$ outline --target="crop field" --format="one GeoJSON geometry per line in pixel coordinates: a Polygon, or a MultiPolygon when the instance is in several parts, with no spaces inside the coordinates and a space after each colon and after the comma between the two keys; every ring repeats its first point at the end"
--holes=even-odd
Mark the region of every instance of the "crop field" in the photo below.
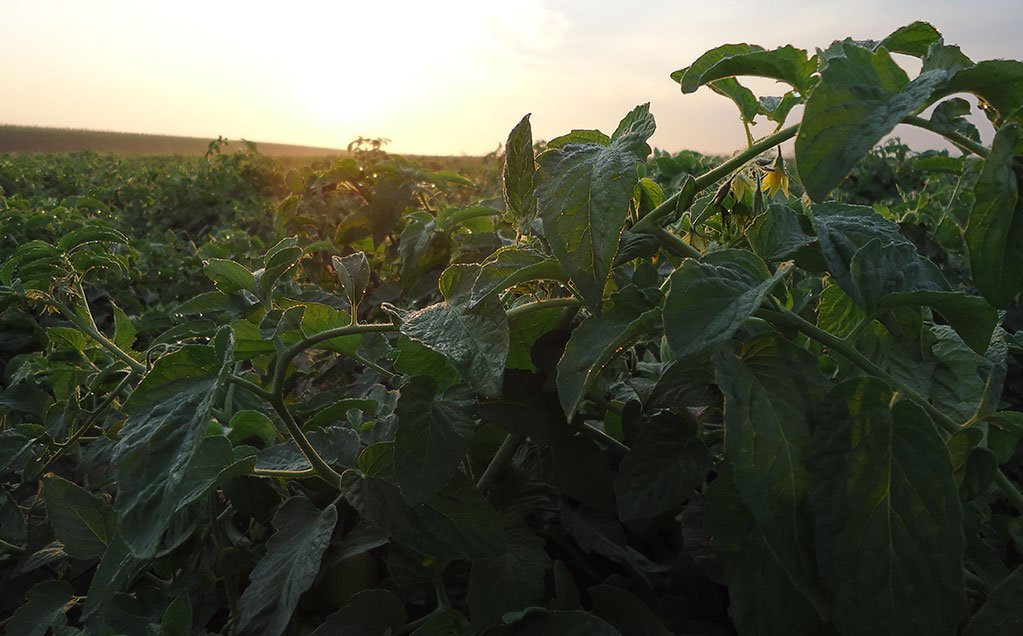
{"type": "Polygon", "coordinates": [[[196,151],[0,153],[0,619],[6,634],[553,636],[860,636],[864,635],[1019,636],[1023,629],[1023,61],[973,61],[926,23],[915,22],[878,41],[840,40],[818,51],[731,44],[712,49],[671,75],[684,95],[709,88],[764,134],[726,158],[657,150],[648,143],[657,126],[646,103],[606,127],[535,140],[529,115],[514,123],[500,151],[483,158],[398,157],[366,138],[333,156],[275,151],[217,140],[196,151]],[[949,140],[954,151],[917,151],[888,136],[903,123],[949,140]],[[756,95],[742,83],[749,76],[778,80],[782,95],[756,95]],[[978,100],[994,142],[982,143],[968,95],[978,100]],[[919,58],[920,74],[908,76],[892,55],[919,58]]]}

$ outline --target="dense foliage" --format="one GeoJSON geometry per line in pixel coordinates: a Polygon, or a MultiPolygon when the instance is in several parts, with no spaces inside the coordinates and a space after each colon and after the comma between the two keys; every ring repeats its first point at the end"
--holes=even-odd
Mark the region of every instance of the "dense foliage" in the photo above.
{"type": "Polygon", "coordinates": [[[817,52],[734,44],[713,49],[673,76],[685,94],[706,86],[737,104],[750,145],[726,161],[650,151],[654,119],[644,104],[626,115],[611,135],[586,129],[534,144],[528,115],[514,127],[504,149],[501,181],[420,166],[359,143],[350,157],[285,173],[256,153],[211,154],[196,163],[81,156],[0,158],[0,316],[4,390],[0,395],[0,604],[9,634],[412,634],[561,635],[1018,634],[1023,628],[1023,510],[1020,294],[1023,289],[1023,62],[973,62],[926,23],[913,23],[879,42],[843,40],[817,52]],[[876,146],[901,122],[947,137],[959,150],[916,154],[896,141],[876,146]],[[975,94],[996,133],[991,148],[982,145],[962,93],[975,94]],[[750,75],[778,79],[788,92],[758,98],[736,78],[750,75]],[[891,54],[919,57],[923,70],[911,80],[891,54]],[[784,160],[778,146],[794,137],[796,157],[784,160]],[[757,140],[750,127],[758,120],[775,131],[757,140]],[[802,123],[785,127],[789,112],[802,103],[802,123]]]}

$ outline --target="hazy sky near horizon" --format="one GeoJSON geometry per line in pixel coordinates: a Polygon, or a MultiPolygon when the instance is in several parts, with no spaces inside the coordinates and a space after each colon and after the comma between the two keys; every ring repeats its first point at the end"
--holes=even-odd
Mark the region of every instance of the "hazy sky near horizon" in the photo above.
{"type": "MultiPolygon", "coordinates": [[[[659,128],[651,142],[664,149],[725,153],[745,145],[735,106],[706,89],[684,96],[668,75],[710,48],[724,43],[749,42],[771,48],[789,43],[812,50],[844,37],[878,39],[918,18],[929,21],[973,59],[1023,58],[1023,4],[1018,0],[882,0],[737,2],[733,0],[617,2],[606,0],[479,0],[290,2],[71,0],[3,0],[0,30],[0,123],[97,129],[342,147],[357,136],[390,138],[390,151],[414,154],[481,154],[496,149],[519,118],[530,111],[535,138],[551,138],[575,128],[599,128],[609,133],[633,106],[649,101],[659,128]]],[[[760,95],[780,94],[784,89],[767,80],[746,83],[760,95]]],[[[925,145],[928,139],[916,131],[903,136],[925,145]]],[[[764,123],[754,134],[770,132],[764,123]]]]}

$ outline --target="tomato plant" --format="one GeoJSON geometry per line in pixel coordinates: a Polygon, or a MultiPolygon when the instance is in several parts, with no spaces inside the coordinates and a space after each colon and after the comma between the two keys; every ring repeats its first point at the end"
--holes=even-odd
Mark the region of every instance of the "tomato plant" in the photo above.
{"type": "MultiPolygon", "coordinates": [[[[645,104],[626,114],[614,131],[576,130],[536,147],[526,115],[507,137],[500,196],[477,190],[469,179],[374,152],[289,174],[267,243],[202,255],[210,289],[165,307],[168,329],[139,341],[138,319],[110,299],[137,274],[126,265],[144,242],[98,214],[66,232],[9,245],[0,271],[5,319],[23,334],[6,366],[0,460],[4,481],[0,535],[10,633],[63,633],[414,634],[1016,634],[1023,622],[1023,530],[1020,484],[1019,304],[1023,283],[1023,213],[1020,202],[1023,62],[971,60],[920,21],[877,41],[842,40],[813,54],[790,46],[769,50],[747,44],[718,46],[671,76],[687,94],[706,86],[737,104],[750,143],[727,160],[651,153],[654,118],[645,104]],[[900,123],[945,136],[962,152],[916,155],[880,142],[900,123]],[[979,142],[963,93],[975,94],[995,133],[990,149],[979,142]],[[786,92],[759,98],[739,82],[745,75],[776,79],[786,92]],[[891,55],[916,56],[922,69],[912,80],[891,55]],[[758,118],[775,128],[759,140],[751,133],[758,118]],[[801,123],[786,125],[794,106],[804,106],[801,123]],[[794,158],[777,149],[793,138],[794,158]]],[[[21,223],[30,215],[8,202],[5,223],[21,223]]]]}

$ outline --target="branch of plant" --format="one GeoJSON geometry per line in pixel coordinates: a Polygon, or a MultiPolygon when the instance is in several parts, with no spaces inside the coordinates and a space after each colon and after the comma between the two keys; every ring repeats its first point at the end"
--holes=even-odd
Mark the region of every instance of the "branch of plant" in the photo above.
{"type": "MultiPolygon", "coordinates": [[[[850,343],[823,330],[783,307],[776,306],[774,310],[761,310],[756,313],[773,324],[781,323],[798,330],[807,336],[841,355],[866,372],[883,380],[925,410],[940,427],[949,434],[954,434],[962,430],[962,426],[936,407],[927,399],[876,365],[864,356],[850,343]]],[[[1023,494],[999,468],[995,476],[995,482],[1006,497],[1018,511],[1023,512],[1023,494]]]]}
{"type": "Polygon", "coordinates": [[[915,116],[908,116],[903,119],[902,123],[914,126],[930,131],[944,137],[954,144],[977,155],[982,158],[986,158],[989,153],[989,149],[979,143],[953,131],[947,130],[934,124],[929,120],[915,116]]]}
{"type": "Polygon", "coordinates": [[[578,307],[583,304],[577,297],[561,297],[536,301],[516,306],[507,310],[507,316],[509,320],[534,311],[558,307],[578,307]]]}
{"type": "Polygon", "coordinates": [[[64,303],[56,301],[52,301],[47,303],[59,310],[63,316],[79,329],[87,334],[117,358],[129,366],[134,374],[142,374],[146,372],[147,367],[135,359],[102,334],[90,319],[89,323],[64,303]]]}
{"type": "Polygon", "coordinates": [[[81,441],[82,437],[110,407],[116,400],[119,394],[134,376],[130,372],[110,391],[105,399],[89,416],[85,423],[64,441],[59,444],[57,450],[47,461],[43,467],[42,472],[46,470],[51,466],[71,448],[73,447],[76,442],[81,441]]]}
{"type": "Polygon", "coordinates": [[[496,479],[503,470],[511,461],[519,447],[526,438],[525,434],[509,434],[502,443],[477,483],[477,489],[484,493],[496,479]]]}
{"type": "MultiPolygon", "coordinates": [[[[721,179],[727,176],[767,150],[790,139],[796,135],[800,126],[796,124],[768,136],[752,144],[748,148],[714,168],[700,175],[695,178],[693,196],[713,185],[721,179]]],[[[663,203],[649,212],[632,228],[632,232],[649,233],[654,227],[658,226],[678,208],[678,200],[687,189],[683,189],[667,198],[663,203]]]]}

